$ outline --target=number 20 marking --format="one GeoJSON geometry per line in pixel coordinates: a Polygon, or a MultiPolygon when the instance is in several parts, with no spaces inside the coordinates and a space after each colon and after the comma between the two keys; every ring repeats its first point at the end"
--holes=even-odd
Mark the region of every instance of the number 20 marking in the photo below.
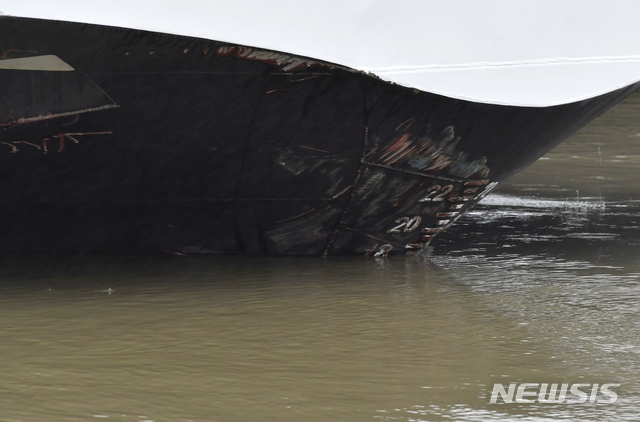
{"type": "Polygon", "coordinates": [[[398,225],[386,231],[389,233],[399,233],[403,231],[408,233],[413,231],[417,229],[420,224],[422,220],[420,216],[415,216],[411,218],[407,217],[403,217],[395,221],[398,225]]]}

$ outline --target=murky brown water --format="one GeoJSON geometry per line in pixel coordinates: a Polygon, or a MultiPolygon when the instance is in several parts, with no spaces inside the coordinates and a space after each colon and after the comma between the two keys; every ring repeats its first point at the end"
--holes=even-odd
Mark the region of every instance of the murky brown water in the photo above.
{"type": "Polygon", "coordinates": [[[637,92],[595,120],[524,171],[513,178],[499,191],[515,195],[550,196],[563,198],[590,197],[601,197],[608,201],[617,201],[640,200],[640,93],[637,92]]]}
{"type": "Polygon", "coordinates": [[[27,256],[0,258],[0,421],[345,421],[461,421],[640,420],[640,201],[640,95],[635,95],[504,186],[433,244],[432,256],[388,259],[289,259],[194,257],[27,256]],[[490,389],[497,382],[620,383],[616,404],[489,404],[490,389]]]}

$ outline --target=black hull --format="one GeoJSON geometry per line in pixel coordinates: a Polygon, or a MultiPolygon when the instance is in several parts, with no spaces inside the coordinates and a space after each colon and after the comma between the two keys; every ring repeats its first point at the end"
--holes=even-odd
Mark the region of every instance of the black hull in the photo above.
{"type": "Polygon", "coordinates": [[[0,21],[3,59],[55,55],[76,70],[68,72],[0,69],[0,142],[0,252],[159,252],[236,254],[375,255],[416,253],[499,182],[521,170],[598,115],[636,89],[636,85],[582,102],[544,108],[515,107],[481,104],[415,91],[342,67],[305,58],[198,39],[115,28],[3,17],[0,21]]]}

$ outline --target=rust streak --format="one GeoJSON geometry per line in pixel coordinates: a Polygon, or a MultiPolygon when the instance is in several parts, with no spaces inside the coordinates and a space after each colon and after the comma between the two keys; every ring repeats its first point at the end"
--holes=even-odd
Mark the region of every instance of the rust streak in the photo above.
{"type": "MultiPolygon", "coordinates": [[[[419,142],[409,141],[410,133],[405,133],[394,140],[384,151],[380,159],[382,163],[388,165],[400,163],[412,159],[412,157],[421,156],[431,153],[431,156],[435,156],[438,151],[432,153],[434,146],[430,140],[419,142]]],[[[425,169],[426,170],[440,169],[433,166],[425,169]]],[[[441,165],[439,161],[435,161],[437,166],[441,165]]],[[[448,161],[445,166],[449,164],[448,161]]]]}
{"type": "Polygon", "coordinates": [[[442,228],[438,227],[433,227],[435,228],[425,228],[421,229],[421,233],[429,234],[438,233],[442,231],[442,228]]]}
{"type": "Polygon", "coordinates": [[[63,126],[69,126],[74,124],[78,122],[80,115],[81,114],[76,114],[74,120],[68,123],[63,124],[63,126]]]}
{"type": "Polygon", "coordinates": [[[406,249],[423,249],[426,245],[426,243],[410,243],[405,246],[406,249]]]}
{"type": "Polygon", "coordinates": [[[455,217],[459,215],[459,212],[443,212],[439,213],[436,213],[435,216],[437,218],[448,218],[455,217]]]}
{"type": "Polygon", "coordinates": [[[405,133],[397,138],[385,149],[384,153],[381,158],[383,164],[392,164],[396,162],[403,156],[408,154],[407,149],[410,149],[411,145],[408,141],[409,133],[405,133]]]}
{"type": "Polygon", "coordinates": [[[120,107],[116,104],[111,104],[98,107],[77,111],[54,114],[49,113],[45,115],[41,115],[27,118],[21,118],[10,120],[8,118],[6,123],[1,123],[0,127],[9,127],[29,123],[47,120],[60,117],[72,116],[77,114],[89,112],[99,111],[107,109],[120,107]]]}
{"type": "Polygon", "coordinates": [[[410,128],[410,127],[416,120],[415,118],[411,118],[409,119],[408,119],[396,127],[396,131],[403,127],[404,127],[405,130],[410,128]],[[405,126],[406,124],[406,128],[405,126]]]}
{"type": "Polygon", "coordinates": [[[326,150],[311,147],[302,145],[297,145],[301,148],[307,149],[319,152],[321,152],[329,154],[331,152],[326,150]]]}
{"type": "Polygon", "coordinates": [[[489,183],[489,181],[488,179],[485,179],[481,180],[470,180],[465,182],[464,184],[467,186],[480,186],[485,185],[489,183]]]}
{"type": "Polygon", "coordinates": [[[10,49],[5,51],[0,55],[0,59],[2,60],[6,60],[10,58],[9,55],[11,53],[29,53],[26,55],[21,55],[21,57],[27,57],[32,56],[37,54],[37,51],[27,50],[10,49]]]}
{"type": "Polygon", "coordinates": [[[372,255],[378,248],[378,244],[376,243],[371,249],[367,250],[365,255],[364,256],[364,257],[368,257],[372,255]]]}

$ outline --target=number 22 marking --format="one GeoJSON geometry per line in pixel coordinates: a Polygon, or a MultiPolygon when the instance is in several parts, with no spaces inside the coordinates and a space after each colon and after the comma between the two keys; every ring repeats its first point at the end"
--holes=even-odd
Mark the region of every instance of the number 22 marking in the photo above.
{"type": "Polygon", "coordinates": [[[435,185],[428,189],[428,194],[419,200],[418,202],[439,202],[444,201],[444,197],[452,191],[454,187],[453,185],[447,185],[443,187],[439,185],[435,185]]]}

